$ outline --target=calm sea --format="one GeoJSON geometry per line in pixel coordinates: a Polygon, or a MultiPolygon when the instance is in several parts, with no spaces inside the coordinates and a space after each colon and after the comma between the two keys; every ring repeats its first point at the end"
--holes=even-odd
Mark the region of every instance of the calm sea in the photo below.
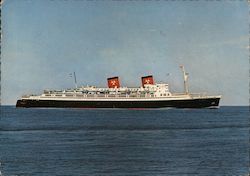
{"type": "Polygon", "coordinates": [[[0,169],[3,176],[52,176],[56,175],[69,176],[78,176],[82,175],[91,176],[133,176],[184,176],[188,175],[215,176],[247,176],[249,169],[249,107],[222,107],[218,109],[185,109],[143,110],[97,110],[75,109],[17,109],[12,106],[1,106],[0,133],[0,169]]]}

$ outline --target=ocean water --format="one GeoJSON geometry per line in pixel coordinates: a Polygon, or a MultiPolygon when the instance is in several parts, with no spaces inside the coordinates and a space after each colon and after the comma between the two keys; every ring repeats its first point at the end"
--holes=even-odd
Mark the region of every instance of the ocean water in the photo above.
{"type": "Polygon", "coordinates": [[[64,109],[24,109],[11,106],[1,106],[0,133],[0,171],[3,176],[50,176],[54,175],[69,176],[128,176],[187,176],[191,175],[212,176],[246,176],[249,172],[249,107],[222,107],[218,109],[173,109],[151,110],[124,110],[64,109]]]}

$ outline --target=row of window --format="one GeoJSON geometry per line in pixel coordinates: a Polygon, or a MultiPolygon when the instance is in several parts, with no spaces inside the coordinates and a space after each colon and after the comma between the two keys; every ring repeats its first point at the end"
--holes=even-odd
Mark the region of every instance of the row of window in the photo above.
{"type": "Polygon", "coordinates": [[[170,93],[166,94],[165,92],[164,94],[160,94],[160,96],[170,96],[170,93]]]}
{"type": "MultiPolygon", "coordinates": [[[[131,97],[137,97],[138,96],[143,97],[146,95],[128,95],[131,97]]],[[[170,93],[163,93],[165,94],[160,94],[160,96],[170,96],[170,93]]],[[[63,94],[57,94],[53,96],[59,97],[63,96],[61,95],[63,94]]],[[[66,94],[67,98],[69,95],[70,97],[75,96],[72,94],[66,94]]],[[[109,94],[108,97],[115,97],[115,95],[111,94],[109,94]]],[[[44,95],[47,97],[49,97],[53,95],[47,94],[44,95]]],[[[94,97],[94,93],[92,96],[91,95],[87,95],[88,97],[94,97]]],[[[103,97],[106,95],[101,96],[103,95],[98,95],[98,97],[103,97]]],[[[120,97],[127,97],[124,95],[120,95],[120,97]]],[[[82,95],[76,95],[77,96],[84,96],[82,95]]]]}

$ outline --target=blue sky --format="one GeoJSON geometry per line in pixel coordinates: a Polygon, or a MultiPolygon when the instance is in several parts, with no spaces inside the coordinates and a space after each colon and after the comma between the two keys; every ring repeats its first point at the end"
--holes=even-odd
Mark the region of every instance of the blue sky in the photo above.
{"type": "Polygon", "coordinates": [[[2,41],[2,104],[15,104],[16,100],[24,94],[40,93],[45,89],[57,89],[74,87],[73,80],[68,75],[75,71],[77,76],[78,85],[87,85],[106,86],[106,78],[112,76],[119,76],[123,86],[140,86],[140,77],[149,74],[153,74],[156,82],[168,82],[172,92],[183,92],[182,78],[179,65],[184,64],[190,76],[190,91],[195,92],[206,92],[210,94],[222,94],[221,105],[248,105],[249,97],[249,59],[248,8],[247,1],[98,1],[70,0],[66,1],[56,0],[8,0],[3,3],[2,12],[3,36],[2,41]]]}

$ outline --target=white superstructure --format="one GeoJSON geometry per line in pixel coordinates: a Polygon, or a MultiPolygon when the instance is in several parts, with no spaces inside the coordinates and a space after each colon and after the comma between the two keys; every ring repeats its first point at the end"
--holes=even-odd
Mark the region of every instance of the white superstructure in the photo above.
{"type": "Polygon", "coordinates": [[[81,87],[73,89],[59,90],[45,90],[43,94],[39,95],[35,95],[23,96],[22,99],[51,100],[51,99],[56,100],[63,100],[61,99],[68,100],[96,100],[109,101],[114,100],[118,101],[120,100],[124,101],[125,100],[136,100],[134,101],[143,100],[141,101],[156,99],[169,100],[184,99],[207,98],[215,98],[219,96],[207,96],[203,93],[204,94],[194,94],[176,93],[172,94],[169,90],[168,84],[161,83],[157,83],[153,85],[147,83],[144,87],[134,88],[123,87],[117,88],[98,88],[93,86],[81,87]]]}

